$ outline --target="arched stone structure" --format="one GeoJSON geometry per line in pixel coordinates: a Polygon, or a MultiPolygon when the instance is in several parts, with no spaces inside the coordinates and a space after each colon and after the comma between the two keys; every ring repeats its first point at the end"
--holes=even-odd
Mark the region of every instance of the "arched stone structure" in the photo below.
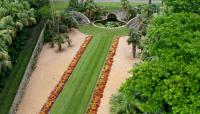
{"type": "Polygon", "coordinates": [[[70,12],[74,17],[78,23],[79,24],[90,24],[91,22],[88,18],[88,17],[81,13],[76,11],[70,11],[70,12]]]}

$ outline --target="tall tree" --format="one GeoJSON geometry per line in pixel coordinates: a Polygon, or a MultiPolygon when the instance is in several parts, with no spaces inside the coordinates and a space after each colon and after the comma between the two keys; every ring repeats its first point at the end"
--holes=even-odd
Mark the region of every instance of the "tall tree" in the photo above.
{"type": "Polygon", "coordinates": [[[149,6],[148,11],[148,17],[150,17],[152,13],[152,0],[149,0],[148,3],[149,5],[148,8],[149,6]]]}
{"type": "Polygon", "coordinates": [[[92,19],[92,16],[95,11],[97,8],[97,7],[94,1],[92,0],[87,0],[85,4],[87,15],[89,19],[92,19]]]}
{"type": "Polygon", "coordinates": [[[72,8],[76,7],[78,4],[78,0],[70,0],[69,3],[69,7],[72,8]]]}

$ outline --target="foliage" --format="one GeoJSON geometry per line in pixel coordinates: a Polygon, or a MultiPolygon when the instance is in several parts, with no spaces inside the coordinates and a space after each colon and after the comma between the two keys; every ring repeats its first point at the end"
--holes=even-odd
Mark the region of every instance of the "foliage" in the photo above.
{"type": "Polygon", "coordinates": [[[56,11],[58,15],[59,13],[60,19],[59,26],[59,33],[64,33],[66,34],[62,34],[61,37],[55,37],[60,35],[57,34],[56,36],[56,32],[58,32],[58,30],[56,30],[57,27],[56,20],[54,21],[50,18],[48,19],[45,33],[45,40],[46,42],[50,42],[52,46],[50,47],[54,47],[54,43],[57,42],[57,44],[59,40],[59,42],[62,41],[57,39],[67,39],[68,45],[70,40],[71,41],[66,33],[68,30],[69,29],[74,28],[78,28],[78,24],[74,17],[69,13],[64,11],[57,11],[56,11]]]}
{"type": "Polygon", "coordinates": [[[13,42],[11,46],[10,44],[9,50],[10,48],[9,53],[10,57],[12,61],[12,63],[13,65],[17,63],[17,60],[16,60],[18,56],[18,54],[22,49],[23,51],[24,44],[25,46],[25,41],[27,40],[30,35],[29,31],[25,30],[20,31],[16,36],[14,40],[13,38],[13,42]]]}
{"type": "Polygon", "coordinates": [[[12,1],[3,0],[5,1],[0,2],[0,35],[1,39],[0,50],[0,70],[2,69],[6,69],[6,68],[11,66],[11,63],[10,58],[8,54],[9,47],[12,43],[13,38],[16,36],[17,32],[23,29],[24,27],[34,25],[32,24],[36,24],[35,13],[34,9],[30,7],[30,4],[26,1],[16,1],[10,2],[12,1]]]}
{"type": "Polygon", "coordinates": [[[28,0],[28,1],[30,4],[32,8],[38,9],[46,5],[47,3],[48,5],[48,0],[28,0]]]}
{"type": "Polygon", "coordinates": [[[143,4],[141,5],[137,5],[135,8],[135,9],[137,13],[137,14],[141,14],[145,16],[145,17],[150,16],[154,13],[158,13],[160,10],[160,5],[156,4],[152,4],[148,5],[147,4],[143,4]],[[148,15],[149,14],[151,15],[148,15]]]}
{"type": "Polygon", "coordinates": [[[132,46],[133,50],[132,48],[133,54],[134,59],[136,56],[136,46],[139,46],[140,44],[141,35],[140,31],[136,29],[132,29],[131,31],[130,29],[129,37],[127,41],[128,44],[132,44],[132,46]]]}
{"type": "Polygon", "coordinates": [[[164,0],[165,5],[166,3],[167,9],[170,9],[172,13],[173,12],[177,12],[175,13],[182,12],[191,12],[195,13],[200,14],[200,1],[198,0],[164,0]]]}
{"type": "Polygon", "coordinates": [[[146,48],[144,50],[149,56],[141,64],[136,67],[133,71],[134,76],[130,78],[124,83],[120,89],[120,91],[131,104],[143,113],[154,114],[174,114],[178,113],[185,114],[200,113],[200,100],[199,91],[200,87],[199,82],[200,78],[199,74],[200,62],[200,54],[199,50],[200,46],[200,23],[199,25],[200,18],[199,16],[191,13],[179,13],[177,14],[173,14],[166,17],[162,16],[156,17],[151,23],[148,29],[148,36],[146,48]]]}
{"type": "Polygon", "coordinates": [[[121,0],[121,9],[124,11],[129,11],[130,7],[131,7],[129,1],[127,0],[121,0]]]}
{"type": "Polygon", "coordinates": [[[72,8],[73,8],[77,7],[78,3],[78,0],[70,0],[69,2],[69,6],[67,7],[72,8]]]}
{"type": "Polygon", "coordinates": [[[85,4],[86,13],[88,17],[90,20],[91,20],[95,18],[91,18],[95,15],[95,13],[97,10],[98,9],[96,3],[92,0],[87,0],[85,4]]]}
{"type": "Polygon", "coordinates": [[[17,52],[17,57],[14,61],[12,60],[13,66],[11,71],[7,72],[2,71],[0,75],[1,75],[0,79],[1,83],[1,88],[2,86],[4,87],[0,89],[0,114],[8,114],[14,98],[19,87],[21,81],[24,75],[24,73],[31,57],[39,36],[42,28],[43,28],[43,23],[41,23],[36,26],[29,28],[22,32],[18,32],[16,38],[14,39],[9,51],[9,53],[12,59],[12,55],[13,54],[10,54],[13,49],[18,41],[15,40],[20,39],[22,40],[20,41],[25,43],[20,43],[20,46],[17,47],[22,47],[23,44],[23,49],[17,52]],[[25,36],[29,36],[30,35],[26,33],[31,33],[29,39],[25,38],[25,36]],[[16,60],[16,64],[15,63],[16,60]]]}
{"type": "Polygon", "coordinates": [[[112,95],[110,102],[111,105],[110,110],[111,114],[136,114],[137,110],[138,109],[134,109],[134,105],[131,104],[128,100],[129,99],[126,99],[124,95],[120,93],[116,93],[118,94],[112,95]]]}
{"type": "Polygon", "coordinates": [[[154,19],[149,26],[147,44],[147,48],[144,50],[147,50],[148,54],[150,57],[154,56],[158,56],[164,58],[173,57],[179,60],[183,60],[189,62],[194,58],[196,58],[196,53],[192,53],[195,52],[193,51],[198,52],[198,50],[195,50],[198,45],[198,41],[199,41],[198,37],[200,28],[200,17],[197,15],[192,14],[188,13],[182,13],[178,14],[173,14],[167,17],[161,16],[154,19]]]}

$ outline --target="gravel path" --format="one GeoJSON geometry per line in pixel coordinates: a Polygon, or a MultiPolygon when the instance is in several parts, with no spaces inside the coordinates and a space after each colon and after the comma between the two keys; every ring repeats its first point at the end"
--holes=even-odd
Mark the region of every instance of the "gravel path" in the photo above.
{"type": "Polygon", "coordinates": [[[49,44],[44,45],[40,55],[37,62],[37,66],[33,73],[25,90],[21,103],[20,103],[16,114],[38,114],[40,110],[46,101],[49,95],[52,90],[56,85],[60,79],[63,73],[66,69],[68,65],[78,50],[83,41],[86,36],[76,30],[75,31],[69,34],[69,36],[72,40],[72,47],[68,47],[66,43],[63,46],[63,52],[57,52],[58,48],[57,47],[53,48],[49,48],[49,44]]]}
{"type": "Polygon", "coordinates": [[[132,56],[132,50],[131,46],[128,45],[127,42],[128,37],[127,36],[125,37],[121,37],[119,43],[116,54],[114,58],[114,62],[112,67],[111,70],[110,75],[103,94],[103,98],[101,99],[101,103],[97,114],[109,114],[109,106],[110,108],[109,102],[111,95],[117,92],[118,89],[125,80],[130,76],[132,75],[127,72],[132,68],[133,63],[137,63],[141,60],[138,58],[133,59],[132,56]]]}

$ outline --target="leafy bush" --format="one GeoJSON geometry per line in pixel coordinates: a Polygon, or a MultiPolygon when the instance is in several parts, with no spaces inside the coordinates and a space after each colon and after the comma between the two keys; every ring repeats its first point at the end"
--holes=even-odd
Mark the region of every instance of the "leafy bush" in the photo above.
{"type": "Polygon", "coordinates": [[[136,108],[136,107],[127,100],[129,99],[126,99],[124,95],[120,93],[117,94],[112,96],[110,101],[110,105],[111,103],[112,105],[110,108],[110,110],[111,114],[135,114],[142,113],[137,109],[136,108]]]}
{"type": "Polygon", "coordinates": [[[25,1],[8,1],[4,0],[6,1],[1,1],[0,4],[1,8],[0,9],[0,43],[0,71],[1,73],[1,69],[11,68],[11,63],[10,58],[8,53],[9,47],[12,43],[12,41],[17,33],[21,31],[24,27],[31,26],[37,23],[36,19],[35,18],[35,11],[32,7],[31,9],[29,2],[25,1]]]}
{"type": "Polygon", "coordinates": [[[48,0],[28,0],[29,4],[30,2],[31,7],[36,8],[34,9],[38,9],[46,5],[47,3],[48,5],[48,0]]]}
{"type": "Polygon", "coordinates": [[[200,1],[198,0],[164,0],[165,4],[173,11],[171,12],[191,12],[195,13],[200,14],[200,1]]]}
{"type": "MultiPolygon", "coordinates": [[[[190,13],[179,13],[177,14],[173,14],[169,16],[160,16],[154,19],[151,23],[148,29],[148,35],[147,44],[144,50],[149,56],[141,64],[136,67],[133,71],[134,76],[130,78],[124,83],[120,89],[120,94],[124,94],[124,101],[128,101],[129,105],[132,105],[132,111],[136,113],[140,113],[140,112],[148,114],[175,114],[179,113],[184,114],[200,114],[200,90],[200,86],[199,82],[200,78],[200,26],[200,18],[198,15],[190,13]]],[[[114,106],[114,104],[111,105],[114,106]]]]}
{"type": "Polygon", "coordinates": [[[161,16],[154,19],[149,26],[148,30],[147,49],[146,47],[147,52],[150,57],[155,56],[166,58],[172,57],[177,59],[178,60],[184,60],[185,62],[189,62],[194,58],[196,57],[199,51],[197,47],[199,47],[200,45],[198,44],[199,40],[198,35],[199,37],[200,25],[200,18],[198,15],[187,13],[182,13],[178,14],[174,14],[170,16],[166,17],[161,16]]]}

